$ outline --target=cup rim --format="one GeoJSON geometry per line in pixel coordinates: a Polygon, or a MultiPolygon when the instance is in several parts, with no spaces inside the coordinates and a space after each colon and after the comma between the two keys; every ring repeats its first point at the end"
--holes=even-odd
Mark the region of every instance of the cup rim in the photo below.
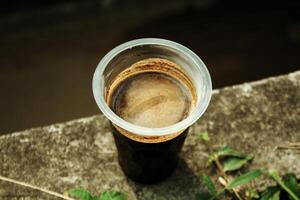
{"type": "Polygon", "coordinates": [[[205,64],[203,62],[196,54],[186,47],[178,43],[169,40],[156,38],[144,38],[140,39],[137,39],[126,42],[117,46],[107,53],[101,60],[97,66],[93,76],[92,87],[95,100],[98,106],[102,112],[112,123],[125,130],[137,135],[142,136],[164,136],[182,131],[189,127],[199,119],[208,107],[211,98],[212,92],[212,85],[210,76],[205,64]],[[121,118],[112,111],[105,101],[103,93],[104,85],[103,73],[104,73],[106,67],[113,58],[123,51],[137,46],[141,46],[143,45],[159,45],[166,46],[175,50],[183,54],[193,61],[203,74],[205,86],[203,98],[202,98],[200,103],[198,103],[194,109],[188,117],[177,123],[166,127],[156,128],[151,128],[139,126],[128,122],[121,118]]]}

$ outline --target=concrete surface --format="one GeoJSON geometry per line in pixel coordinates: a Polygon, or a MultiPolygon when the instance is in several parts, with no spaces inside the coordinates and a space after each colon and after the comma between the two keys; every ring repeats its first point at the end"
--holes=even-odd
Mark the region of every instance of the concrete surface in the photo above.
{"type": "MultiPolygon", "coordinates": [[[[183,200],[194,199],[196,193],[203,189],[199,175],[204,172],[212,175],[216,175],[211,169],[206,167],[208,152],[208,145],[202,143],[196,133],[207,130],[211,136],[211,148],[216,149],[222,146],[227,145],[244,152],[252,153],[256,156],[250,168],[271,167],[278,169],[281,173],[294,172],[300,177],[300,154],[290,150],[274,150],[276,146],[300,141],[300,71],[286,75],[267,79],[256,82],[229,87],[214,91],[210,106],[204,115],[191,129],[183,150],[180,163],[174,175],[160,184],[148,186],[137,184],[127,179],[123,174],[118,165],[116,152],[112,136],[108,127],[108,122],[104,116],[96,116],[80,119],[65,123],[52,125],[45,127],[31,129],[0,137],[0,175],[26,182],[61,193],[68,189],[75,187],[80,187],[88,189],[94,193],[98,193],[107,190],[117,190],[126,193],[130,200],[138,199],[143,200],[183,200]]],[[[56,199],[51,196],[0,181],[0,199],[56,199]]],[[[263,185],[269,182],[263,179],[258,183],[263,185]]]]}

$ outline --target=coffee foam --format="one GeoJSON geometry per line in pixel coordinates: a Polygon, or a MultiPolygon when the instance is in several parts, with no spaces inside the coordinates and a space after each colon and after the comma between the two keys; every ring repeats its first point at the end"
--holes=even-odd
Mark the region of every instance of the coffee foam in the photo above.
{"type": "MultiPolygon", "coordinates": [[[[125,120],[136,125],[151,128],[159,128],[169,126],[179,122],[188,116],[195,106],[196,95],[194,87],[188,76],[183,72],[179,66],[169,60],[157,58],[149,58],[135,63],[115,77],[106,88],[106,100],[108,104],[115,113],[125,120]]],[[[114,125],[118,131],[127,137],[140,142],[155,143],[169,140],[179,135],[182,131],[175,133],[171,133],[166,136],[141,136],[127,131],[115,125],[114,125]]]]}

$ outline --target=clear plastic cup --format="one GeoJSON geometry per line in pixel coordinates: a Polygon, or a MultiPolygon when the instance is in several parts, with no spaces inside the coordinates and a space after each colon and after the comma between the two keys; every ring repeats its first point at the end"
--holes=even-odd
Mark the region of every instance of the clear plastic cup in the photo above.
{"type": "Polygon", "coordinates": [[[118,151],[118,156],[120,165],[127,176],[136,181],[144,183],[152,183],[161,181],[170,175],[175,168],[178,160],[178,154],[184,142],[189,127],[198,120],[205,111],[210,101],[212,90],[212,85],[209,73],[203,61],[193,52],[184,46],[175,42],[163,39],[151,38],[145,38],[130,41],[117,46],[105,55],[97,66],[93,79],[93,93],[98,106],[102,112],[110,121],[112,125],[112,131],[118,151]],[[166,127],[156,128],[151,128],[139,126],[126,121],[113,112],[106,101],[106,88],[117,75],[133,64],[139,61],[148,58],[159,58],[166,59],[178,65],[181,69],[189,78],[195,89],[196,95],[195,106],[191,113],[183,120],[175,124],[166,127]]]}

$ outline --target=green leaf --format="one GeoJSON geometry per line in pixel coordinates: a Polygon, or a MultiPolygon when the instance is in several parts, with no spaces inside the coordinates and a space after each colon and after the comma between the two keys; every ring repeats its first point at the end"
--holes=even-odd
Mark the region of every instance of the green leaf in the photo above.
{"type": "Polygon", "coordinates": [[[116,192],[112,191],[113,192],[104,192],[95,200],[125,200],[127,199],[125,195],[124,194],[120,192],[116,192]]]}
{"type": "Polygon", "coordinates": [[[297,179],[295,175],[296,174],[286,174],[283,178],[284,183],[299,199],[300,197],[300,187],[298,186],[297,179]]]}
{"type": "Polygon", "coordinates": [[[258,191],[254,188],[249,188],[251,189],[247,189],[246,193],[248,197],[250,200],[255,199],[259,199],[260,196],[259,195],[258,191]]]}
{"type": "Polygon", "coordinates": [[[279,187],[275,186],[276,187],[269,187],[264,191],[260,200],[280,200],[280,191],[281,191],[279,187]]]}
{"type": "Polygon", "coordinates": [[[222,148],[216,152],[215,152],[211,154],[210,155],[208,160],[208,164],[210,164],[216,160],[217,158],[222,157],[228,157],[228,156],[232,157],[243,158],[247,157],[247,155],[239,152],[227,146],[226,146],[222,148]]]}
{"type": "Polygon", "coordinates": [[[71,196],[80,198],[80,200],[94,200],[93,196],[87,191],[83,189],[79,188],[73,188],[75,189],[71,189],[66,192],[71,196]]]}
{"type": "Polygon", "coordinates": [[[249,155],[244,158],[231,157],[225,160],[223,165],[225,173],[227,171],[233,171],[239,169],[244,165],[248,163],[248,161],[252,160],[253,158],[253,156],[251,155],[249,155]]]}
{"type": "Polygon", "coordinates": [[[210,140],[208,132],[203,132],[199,134],[200,139],[204,141],[205,142],[211,141],[210,140]]]}
{"type": "Polygon", "coordinates": [[[245,184],[253,180],[263,174],[262,170],[260,169],[256,169],[258,170],[251,171],[236,178],[230,182],[229,183],[226,188],[227,189],[233,189],[233,188],[238,186],[241,185],[245,184]]]}
{"type": "Polygon", "coordinates": [[[224,147],[217,152],[218,157],[223,156],[230,156],[242,158],[246,157],[248,155],[246,155],[235,150],[227,146],[224,147]]]}
{"type": "Polygon", "coordinates": [[[271,168],[268,172],[268,173],[281,187],[283,189],[288,193],[291,199],[296,200],[300,200],[300,198],[298,198],[296,194],[287,186],[279,175],[279,174],[276,170],[272,169],[271,168]]]}
{"type": "Polygon", "coordinates": [[[212,196],[216,196],[218,193],[214,183],[213,182],[209,176],[205,175],[203,175],[202,178],[203,181],[208,190],[209,194],[212,196]]]}

